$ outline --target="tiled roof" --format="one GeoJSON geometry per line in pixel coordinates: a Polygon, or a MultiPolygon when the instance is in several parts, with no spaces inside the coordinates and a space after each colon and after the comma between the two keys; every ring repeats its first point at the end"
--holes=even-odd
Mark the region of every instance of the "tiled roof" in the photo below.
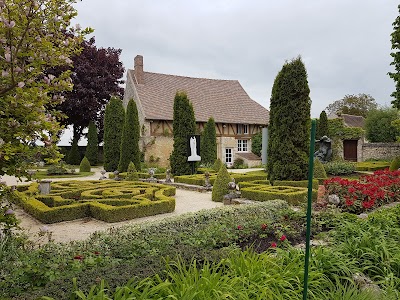
{"type": "Polygon", "coordinates": [[[236,154],[236,155],[248,160],[261,160],[261,157],[260,157],[253,153],[249,152],[248,153],[244,152],[239,152],[237,153],[236,154]]]}
{"type": "MultiPolygon", "coordinates": [[[[237,80],[220,80],[188,77],[147,72],[144,72],[144,84],[139,84],[135,83],[139,98],[144,110],[145,118],[159,120],[173,120],[173,104],[175,95],[177,91],[185,91],[193,105],[196,119],[199,122],[207,122],[210,117],[214,118],[215,122],[220,123],[266,124],[269,122],[269,111],[265,108],[250,98],[237,80]]],[[[129,70],[131,78],[134,78],[134,70],[129,70]]]]}
{"type": "Polygon", "coordinates": [[[342,115],[340,116],[343,120],[345,125],[349,127],[358,127],[363,128],[365,120],[364,117],[360,116],[344,114],[340,114],[342,115]]]}

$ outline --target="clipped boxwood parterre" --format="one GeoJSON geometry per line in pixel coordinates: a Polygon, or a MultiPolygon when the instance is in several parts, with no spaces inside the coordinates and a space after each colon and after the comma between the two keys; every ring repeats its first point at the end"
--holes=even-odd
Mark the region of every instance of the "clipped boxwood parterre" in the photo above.
{"type": "Polygon", "coordinates": [[[88,217],[92,217],[107,222],[115,222],[164,213],[172,212],[175,208],[175,199],[169,196],[175,195],[175,188],[170,186],[142,182],[106,181],[70,181],[52,183],[51,189],[51,193],[47,195],[39,195],[38,184],[34,183],[29,186],[20,186],[14,193],[14,201],[27,212],[37,219],[44,223],[52,223],[88,217]]]}
{"type": "MultiPolygon", "coordinates": [[[[181,183],[195,185],[204,186],[205,184],[205,175],[203,174],[198,174],[194,175],[187,175],[175,176],[174,178],[174,182],[177,183],[181,183]]],[[[264,180],[266,179],[266,175],[262,174],[245,174],[233,173],[229,173],[230,177],[235,179],[236,184],[237,183],[258,180],[264,180]]],[[[210,177],[210,182],[212,186],[217,176],[217,173],[211,173],[209,179],[210,177]]]]}

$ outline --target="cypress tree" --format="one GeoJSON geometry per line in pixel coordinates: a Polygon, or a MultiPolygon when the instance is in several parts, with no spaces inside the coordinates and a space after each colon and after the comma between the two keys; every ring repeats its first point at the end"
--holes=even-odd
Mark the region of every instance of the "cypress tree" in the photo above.
{"type": "Polygon", "coordinates": [[[201,150],[200,149],[201,153],[200,152],[202,163],[209,164],[213,164],[217,158],[217,148],[216,137],[215,122],[213,118],[211,117],[205,125],[200,146],[201,150]]]}
{"type": "Polygon", "coordinates": [[[173,150],[170,156],[171,172],[175,175],[184,175],[191,174],[191,167],[189,162],[187,162],[187,136],[195,134],[195,119],[193,107],[189,100],[185,92],[177,92],[174,99],[173,126],[173,140],[174,138],[173,150]]]}
{"type": "Polygon", "coordinates": [[[92,166],[97,164],[98,158],[98,143],[97,130],[96,126],[93,121],[90,121],[88,128],[88,132],[87,137],[88,141],[85,154],[86,157],[89,161],[92,166]]]}
{"type": "Polygon", "coordinates": [[[324,136],[328,136],[328,121],[327,116],[325,111],[322,111],[319,118],[317,125],[316,134],[316,138],[319,139],[324,136]]]}
{"type": "Polygon", "coordinates": [[[72,142],[71,148],[68,154],[67,159],[67,163],[73,165],[79,165],[81,161],[80,153],[79,152],[78,143],[77,139],[74,139],[72,142]]]}
{"type": "Polygon", "coordinates": [[[277,180],[307,180],[308,170],[309,141],[310,119],[310,102],[309,91],[306,68],[300,58],[296,58],[290,62],[286,62],[276,77],[273,85],[270,106],[270,113],[268,153],[268,161],[267,165],[268,179],[272,181],[277,180]]]}
{"type": "Polygon", "coordinates": [[[229,193],[229,190],[228,185],[231,180],[231,179],[227,170],[225,164],[222,164],[218,173],[212,189],[212,201],[221,202],[223,201],[223,196],[229,193]]]}
{"type": "Polygon", "coordinates": [[[104,124],[104,144],[103,148],[104,154],[104,169],[109,172],[116,171],[118,166],[120,155],[121,137],[125,114],[122,102],[118,97],[111,97],[111,98],[105,109],[104,124]]]}
{"type": "Polygon", "coordinates": [[[394,29],[391,35],[391,41],[393,53],[389,53],[393,59],[390,65],[394,66],[394,72],[388,72],[389,77],[393,79],[395,83],[396,87],[395,91],[390,95],[395,99],[391,102],[393,107],[400,110],[400,5],[398,5],[398,9],[399,13],[395,20],[392,24],[394,29]]]}
{"type": "Polygon", "coordinates": [[[132,98],[128,103],[125,118],[122,134],[121,148],[120,157],[118,168],[119,172],[126,172],[131,161],[135,164],[136,170],[140,170],[140,155],[139,144],[140,128],[138,116],[138,112],[137,107],[135,102],[132,98]]]}

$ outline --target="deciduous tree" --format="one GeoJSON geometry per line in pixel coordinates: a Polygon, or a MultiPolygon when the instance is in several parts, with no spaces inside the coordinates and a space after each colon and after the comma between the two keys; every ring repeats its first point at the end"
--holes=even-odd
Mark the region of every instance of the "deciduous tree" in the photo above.
{"type": "Polygon", "coordinates": [[[396,85],[396,89],[391,95],[394,99],[392,102],[393,107],[400,110],[400,5],[398,5],[399,14],[396,18],[392,25],[394,30],[391,35],[391,39],[392,47],[393,52],[389,54],[392,56],[393,60],[391,63],[395,68],[395,72],[389,72],[388,74],[394,81],[396,85]]]}
{"type": "Polygon", "coordinates": [[[375,99],[371,95],[365,94],[360,94],[356,95],[345,95],[343,99],[338,100],[327,106],[325,109],[329,114],[337,114],[335,115],[345,114],[356,115],[366,117],[369,111],[377,108],[377,104],[375,99]]]}
{"type": "Polygon", "coordinates": [[[120,157],[121,138],[125,115],[125,113],[121,99],[112,96],[109,102],[106,106],[104,121],[104,143],[103,147],[104,157],[104,169],[109,172],[117,170],[118,165],[120,157]]]}
{"type": "Polygon", "coordinates": [[[369,112],[365,121],[366,138],[371,142],[395,142],[397,138],[400,133],[396,127],[391,123],[398,118],[398,114],[397,109],[391,108],[393,109],[386,108],[375,110],[369,112]]]}
{"type": "Polygon", "coordinates": [[[70,28],[70,22],[78,14],[72,5],[77,1],[71,0],[18,0],[8,1],[0,0],[0,132],[0,174],[15,174],[18,168],[23,168],[25,160],[39,158],[44,154],[50,160],[59,158],[56,146],[57,134],[60,128],[56,119],[59,115],[55,107],[65,99],[61,96],[64,91],[72,89],[69,70],[54,75],[51,70],[59,66],[72,64],[71,57],[79,52],[83,36],[91,31],[90,29],[81,30],[79,24],[74,28],[70,28]],[[35,140],[43,140],[45,147],[33,147],[35,140]],[[68,31],[70,35],[64,35],[68,31]]]}
{"type": "Polygon", "coordinates": [[[121,147],[120,158],[118,168],[119,172],[126,172],[128,168],[130,162],[133,162],[137,170],[141,170],[140,159],[140,152],[139,145],[140,129],[137,106],[135,102],[132,98],[128,103],[125,118],[122,134],[121,147]]]}
{"type": "Polygon", "coordinates": [[[307,71],[300,57],[285,64],[275,79],[272,91],[270,106],[269,141],[268,146],[268,161],[267,165],[268,179],[272,181],[277,180],[303,180],[307,178],[308,170],[309,141],[310,119],[310,107],[311,103],[309,95],[310,92],[307,79],[307,71]]]}
{"type": "Polygon", "coordinates": [[[187,136],[195,134],[195,119],[193,107],[188,98],[185,92],[177,92],[174,101],[173,124],[173,140],[174,138],[173,150],[170,156],[171,172],[175,175],[180,175],[191,174],[191,167],[187,159],[187,136]]]}
{"type": "Polygon", "coordinates": [[[82,52],[78,55],[72,56],[73,65],[71,78],[73,85],[73,90],[65,94],[65,101],[58,107],[68,118],[62,120],[62,124],[67,125],[73,125],[74,134],[74,138],[81,138],[83,129],[87,127],[90,121],[96,122],[101,133],[103,124],[100,120],[104,118],[104,109],[109,100],[112,95],[121,97],[123,94],[123,89],[120,85],[124,82],[121,79],[124,73],[124,69],[120,59],[121,49],[107,48],[97,48],[95,44],[95,39],[93,36],[90,40],[81,42],[82,52]],[[85,111],[84,115],[81,111],[85,111]]]}

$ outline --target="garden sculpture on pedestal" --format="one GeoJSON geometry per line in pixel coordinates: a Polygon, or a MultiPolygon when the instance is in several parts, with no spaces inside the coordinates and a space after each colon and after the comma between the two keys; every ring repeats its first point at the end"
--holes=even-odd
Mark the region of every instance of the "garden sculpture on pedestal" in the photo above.
{"type": "Polygon", "coordinates": [[[101,175],[102,176],[98,179],[100,180],[104,180],[108,178],[105,176],[106,172],[104,169],[100,171],[101,175]]]}
{"type": "Polygon", "coordinates": [[[211,190],[212,189],[212,185],[210,183],[210,176],[209,172],[205,172],[205,183],[204,187],[208,190],[211,190]]]}
{"type": "Polygon", "coordinates": [[[173,182],[171,180],[171,171],[172,170],[168,169],[166,171],[166,178],[165,183],[169,183],[173,182]]]}
{"type": "Polygon", "coordinates": [[[316,142],[319,142],[319,150],[314,153],[314,158],[320,159],[319,160],[323,163],[325,163],[329,161],[332,156],[332,143],[331,139],[326,136],[323,136],[320,140],[316,140],[316,142]]]}

